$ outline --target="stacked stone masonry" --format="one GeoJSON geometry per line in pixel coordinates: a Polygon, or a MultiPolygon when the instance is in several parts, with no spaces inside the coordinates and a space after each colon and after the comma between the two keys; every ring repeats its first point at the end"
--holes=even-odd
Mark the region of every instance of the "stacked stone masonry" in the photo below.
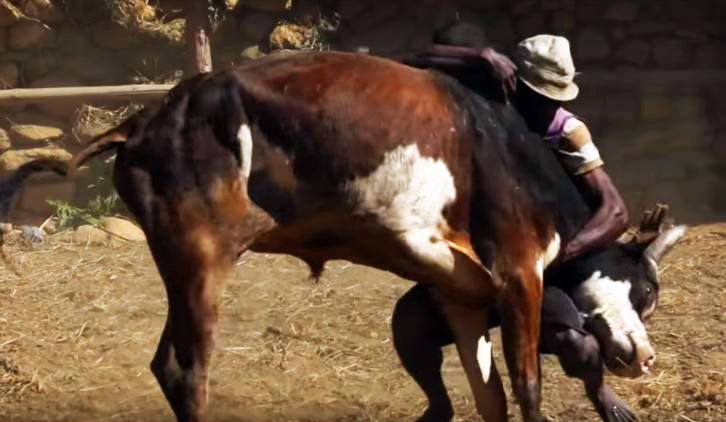
{"type": "MultiPolygon", "coordinates": [[[[337,31],[325,33],[331,49],[365,52],[395,58],[426,48],[434,30],[459,18],[480,26],[493,47],[506,50],[521,39],[538,33],[552,33],[569,37],[583,90],[571,108],[588,122],[608,168],[635,213],[656,200],[671,202],[674,215],[687,223],[723,220],[726,215],[726,200],[721,193],[726,177],[726,76],[726,4],[721,0],[372,0],[227,0],[234,7],[218,25],[212,39],[214,67],[220,69],[246,58],[256,58],[270,50],[270,45],[291,48],[304,44],[308,24],[321,12],[337,24],[337,31]],[[294,21],[301,25],[279,28],[281,21],[294,21]]],[[[19,17],[0,4],[0,88],[99,85],[173,80],[183,66],[183,45],[113,24],[109,16],[94,10],[81,17],[53,0],[9,0],[25,17],[19,17]]],[[[78,149],[87,136],[75,130],[77,104],[49,104],[21,105],[0,103],[0,172],[10,170],[24,161],[38,156],[64,157],[78,149]]],[[[49,192],[68,200],[80,200],[76,186],[47,177],[34,184],[40,192],[49,192]]],[[[149,0],[171,20],[179,18],[180,0],[149,0]]],[[[25,211],[48,213],[47,206],[23,199],[25,211]]],[[[41,197],[30,188],[27,198],[41,197]]]]}

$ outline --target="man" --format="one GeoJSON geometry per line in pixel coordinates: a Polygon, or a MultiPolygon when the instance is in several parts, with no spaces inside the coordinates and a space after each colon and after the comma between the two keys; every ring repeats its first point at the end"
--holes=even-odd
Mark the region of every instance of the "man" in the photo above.
{"type": "Polygon", "coordinates": [[[580,91],[574,80],[575,68],[570,51],[569,41],[563,37],[551,35],[539,35],[526,39],[518,44],[513,54],[516,66],[505,56],[490,48],[471,48],[478,43],[476,28],[465,24],[456,24],[438,33],[434,38],[435,42],[447,44],[435,44],[428,53],[403,61],[413,66],[438,68],[452,74],[477,91],[488,90],[484,95],[490,97],[497,95],[491,91],[491,82],[497,83],[505,101],[512,99],[513,104],[524,118],[530,130],[542,136],[545,142],[553,149],[587,201],[595,212],[590,220],[569,243],[563,246],[558,261],[562,262],[615,241],[626,230],[628,215],[624,201],[604,169],[602,160],[585,123],[564,108],[562,103],[574,100],[580,91]],[[490,78],[486,78],[485,69],[490,73],[490,78]],[[464,44],[455,46],[451,43],[464,44]]]}
{"type": "MultiPolygon", "coordinates": [[[[477,28],[462,24],[456,24],[435,35],[433,47],[428,53],[403,61],[417,67],[433,67],[451,74],[467,85],[490,98],[499,96],[504,101],[511,99],[531,130],[540,135],[556,154],[593,210],[593,217],[561,251],[557,261],[561,263],[615,241],[625,231],[628,218],[623,200],[604,169],[602,160],[585,123],[563,108],[562,103],[573,100],[580,90],[574,82],[575,70],[567,38],[541,34],[527,39],[518,44],[513,56],[516,66],[505,56],[490,48],[475,48],[483,44],[483,37],[477,28]]],[[[600,347],[594,336],[585,330],[585,321],[569,296],[557,287],[545,286],[543,297],[540,351],[557,355],[566,374],[583,380],[588,396],[603,420],[617,422],[634,421],[635,417],[626,404],[618,398],[604,382],[600,347]]],[[[397,302],[392,322],[395,346],[403,365],[427,395],[430,405],[421,420],[428,421],[451,420],[453,412],[441,375],[442,354],[440,348],[453,342],[451,333],[432,300],[425,285],[416,285],[397,302]]]]}

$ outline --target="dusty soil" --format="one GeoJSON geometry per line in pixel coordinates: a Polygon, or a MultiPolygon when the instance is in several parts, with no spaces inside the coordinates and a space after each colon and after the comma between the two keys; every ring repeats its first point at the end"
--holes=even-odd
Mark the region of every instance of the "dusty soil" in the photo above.
{"type": "MultiPolygon", "coordinates": [[[[307,269],[301,262],[286,256],[248,255],[238,266],[222,297],[218,346],[211,374],[210,419],[222,421],[319,420],[413,421],[425,407],[424,397],[400,367],[390,340],[390,317],[394,303],[412,284],[392,275],[343,262],[332,262],[318,284],[307,279],[307,269]]],[[[33,248],[20,244],[6,245],[6,251],[21,277],[3,267],[0,274],[0,421],[75,420],[174,420],[148,368],[166,316],[166,300],[160,279],[145,245],[89,246],[70,242],[67,234],[60,234],[33,248]]],[[[653,374],[634,380],[608,378],[615,390],[639,412],[642,421],[724,422],[726,418],[726,224],[696,227],[663,263],[661,304],[648,326],[659,354],[653,374]]],[[[556,421],[598,421],[578,382],[565,377],[554,358],[544,358],[544,411],[556,421]]],[[[445,375],[457,410],[457,421],[477,421],[469,390],[453,349],[446,350],[445,375]]],[[[515,405],[510,405],[513,420],[520,420],[515,405]]]]}

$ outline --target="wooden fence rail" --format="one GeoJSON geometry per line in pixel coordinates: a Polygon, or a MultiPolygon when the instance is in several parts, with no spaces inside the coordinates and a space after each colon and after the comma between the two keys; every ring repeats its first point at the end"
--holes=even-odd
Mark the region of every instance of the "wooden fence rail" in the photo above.
{"type": "Polygon", "coordinates": [[[175,85],[169,84],[137,84],[131,85],[96,86],[16,89],[0,90],[0,106],[5,105],[23,103],[23,104],[42,103],[56,101],[71,101],[79,103],[111,102],[126,101],[142,103],[159,100],[175,85]]]}

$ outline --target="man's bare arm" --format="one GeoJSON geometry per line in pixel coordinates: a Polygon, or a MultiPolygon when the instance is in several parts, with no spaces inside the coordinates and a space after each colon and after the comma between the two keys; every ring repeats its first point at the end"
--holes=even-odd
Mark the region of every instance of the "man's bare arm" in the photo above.
{"type": "Polygon", "coordinates": [[[608,175],[601,166],[584,174],[577,176],[579,184],[587,193],[587,197],[592,199],[596,208],[595,214],[566,246],[560,257],[562,262],[584,253],[604,246],[616,240],[626,230],[628,221],[628,213],[624,201],[608,175]]]}

